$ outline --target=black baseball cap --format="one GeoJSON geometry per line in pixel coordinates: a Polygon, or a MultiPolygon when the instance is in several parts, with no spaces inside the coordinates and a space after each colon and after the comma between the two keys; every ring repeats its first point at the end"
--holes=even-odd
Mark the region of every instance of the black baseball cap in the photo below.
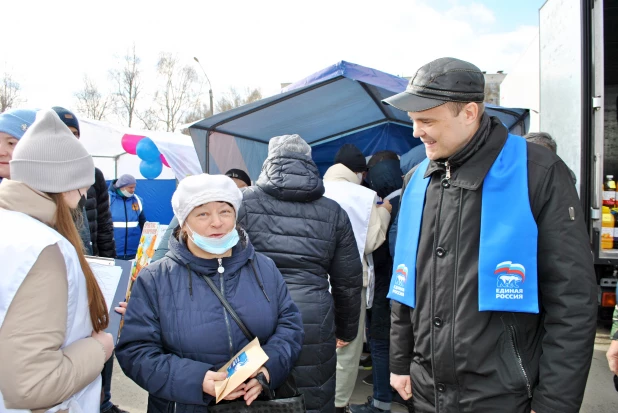
{"type": "Polygon", "coordinates": [[[410,81],[405,91],[381,101],[405,112],[421,112],[444,104],[448,102],[471,102],[482,103],[484,99],[485,78],[479,68],[469,62],[449,57],[445,57],[433,61],[421,67],[410,81]]]}

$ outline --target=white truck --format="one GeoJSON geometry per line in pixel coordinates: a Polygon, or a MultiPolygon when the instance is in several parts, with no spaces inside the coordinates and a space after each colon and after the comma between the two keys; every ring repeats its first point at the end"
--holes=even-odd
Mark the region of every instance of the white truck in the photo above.
{"type": "Polygon", "coordinates": [[[577,185],[589,230],[599,288],[599,318],[609,319],[615,306],[618,269],[618,249],[605,249],[601,248],[602,200],[603,181],[605,175],[618,175],[618,0],[547,0],[540,10],[539,52],[540,72],[540,131],[550,133],[558,143],[558,153],[577,176],[577,185]]]}

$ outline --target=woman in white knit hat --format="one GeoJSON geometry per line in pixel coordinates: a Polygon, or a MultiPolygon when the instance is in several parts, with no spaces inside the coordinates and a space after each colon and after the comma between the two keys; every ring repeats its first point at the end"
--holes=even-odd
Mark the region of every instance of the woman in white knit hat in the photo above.
{"type": "MultiPolygon", "coordinates": [[[[169,241],[170,249],[164,258],[142,269],[133,287],[120,340],[116,349],[116,356],[125,374],[149,392],[148,412],[206,412],[215,399],[215,382],[224,380],[228,374],[216,372],[250,341],[214,292],[220,292],[252,335],[256,335],[269,359],[254,375],[262,373],[270,388],[278,388],[288,376],[300,352],[304,334],[299,310],[291,299],[284,280],[272,260],[256,252],[243,230],[236,226],[236,217],[243,196],[231,178],[223,175],[200,174],[182,179],[172,198],[173,210],[180,224],[169,241]]],[[[257,379],[252,379],[233,391],[226,400],[242,399],[249,405],[264,390],[257,379]]]]}
{"type": "Polygon", "coordinates": [[[44,411],[94,412],[99,410],[101,390],[101,372],[104,362],[112,355],[113,343],[111,335],[102,331],[108,326],[108,309],[96,280],[83,254],[83,246],[71,214],[94,180],[94,163],[87,151],[51,109],[38,112],[34,123],[22,137],[10,163],[11,180],[3,180],[0,187],[0,264],[0,413],[12,409],[23,409],[35,412],[44,411]]]}

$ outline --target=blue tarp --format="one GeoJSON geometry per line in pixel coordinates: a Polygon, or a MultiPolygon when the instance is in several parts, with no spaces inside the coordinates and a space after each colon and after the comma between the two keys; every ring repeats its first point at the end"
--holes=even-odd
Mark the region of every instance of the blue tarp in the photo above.
{"type": "MultiPolygon", "coordinates": [[[[412,137],[412,124],[406,113],[382,104],[381,100],[405,90],[407,83],[406,79],[352,63],[342,61],[286,87],[282,93],[199,121],[189,127],[203,169],[214,173],[211,157],[207,157],[209,134],[217,132],[234,136],[239,141],[245,140],[266,145],[273,136],[297,133],[313,147],[314,158],[322,171],[330,165],[338,148],[345,143],[355,143],[367,157],[378,150],[390,149],[402,154],[421,142],[412,137]]],[[[527,109],[504,108],[487,104],[487,112],[493,116],[498,116],[514,134],[524,134],[528,129],[529,113],[527,109]]],[[[244,151],[240,149],[252,179],[256,179],[260,171],[255,165],[262,165],[265,151],[244,151]]]]}

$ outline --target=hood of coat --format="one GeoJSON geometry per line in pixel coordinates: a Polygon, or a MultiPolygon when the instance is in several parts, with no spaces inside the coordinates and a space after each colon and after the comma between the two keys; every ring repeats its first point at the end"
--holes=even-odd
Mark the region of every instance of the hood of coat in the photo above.
{"type": "Polygon", "coordinates": [[[335,164],[329,168],[326,172],[324,176],[324,180],[329,181],[342,181],[349,182],[355,184],[360,184],[356,173],[351,170],[342,164],[335,164]]]}
{"type": "MultiPolygon", "coordinates": [[[[210,276],[216,275],[219,265],[217,259],[205,259],[197,257],[190,251],[184,241],[177,239],[173,234],[169,239],[169,251],[166,255],[180,262],[184,266],[189,265],[193,271],[210,276]]],[[[250,260],[254,260],[255,251],[246,234],[243,234],[238,244],[232,248],[232,256],[228,257],[222,258],[222,264],[225,270],[223,275],[227,278],[232,277],[250,260]]]]}
{"type": "Polygon", "coordinates": [[[12,211],[20,212],[30,216],[50,226],[55,225],[56,204],[45,194],[32,188],[25,184],[17,181],[5,179],[0,183],[0,208],[12,211]]]}
{"type": "Polygon", "coordinates": [[[369,170],[367,178],[371,189],[377,192],[379,197],[384,198],[396,191],[402,189],[403,183],[403,178],[401,173],[399,161],[389,159],[380,162],[375,165],[369,170]]]}
{"type": "Polygon", "coordinates": [[[299,153],[283,151],[275,151],[264,163],[260,176],[256,185],[269,195],[279,200],[293,202],[312,202],[322,197],[325,190],[316,165],[310,157],[299,153]]]}

